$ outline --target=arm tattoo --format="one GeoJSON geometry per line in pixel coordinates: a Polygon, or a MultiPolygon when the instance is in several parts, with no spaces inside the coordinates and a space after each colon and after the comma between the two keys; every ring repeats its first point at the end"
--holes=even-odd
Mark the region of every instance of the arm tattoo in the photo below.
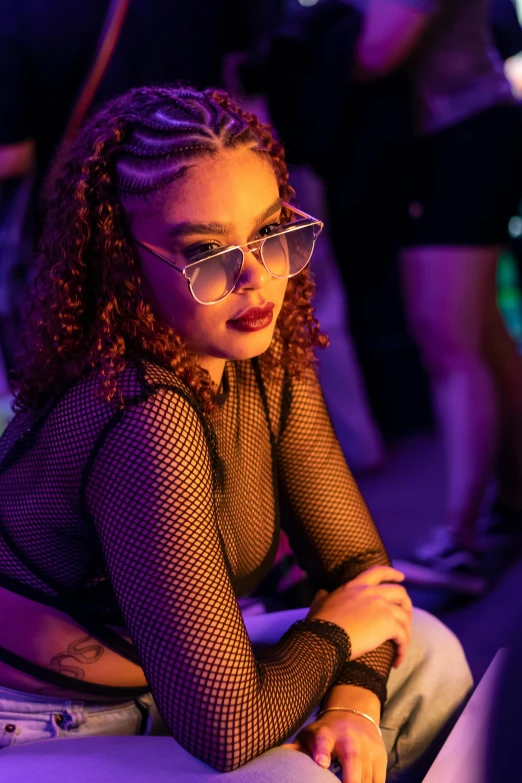
{"type": "Polygon", "coordinates": [[[95,663],[100,660],[104,652],[104,646],[97,642],[91,637],[87,635],[76,640],[68,646],[67,651],[56,655],[51,659],[50,666],[55,667],[59,673],[73,678],[79,680],[83,680],[85,676],[84,670],[73,663],[75,661],[80,664],[90,664],[95,663]]]}

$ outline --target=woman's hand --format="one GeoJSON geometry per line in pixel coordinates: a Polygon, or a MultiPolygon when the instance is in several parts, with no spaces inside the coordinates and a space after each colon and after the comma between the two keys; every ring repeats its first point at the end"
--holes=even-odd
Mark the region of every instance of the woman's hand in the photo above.
{"type": "Polygon", "coordinates": [[[308,614],[308,619],[322,619],[336,624],[342,627],[350,637],[351,645],[351,659],[356,659],[378,647],[388,640],[395,641],[397,652],[393,667],[398,667],[404,659],[411,636],[412,603],[405,589],[397,583],[404,579],[404,574],[390,567],[376,566],[363,572],[349,582],[329,594],[323,590],[316,595],[308,614]]]}
{"type": "Polygon", "coordinates": [[[339,760],[342,768],[342,783],[385,783],[387,763],[387,755],[383,741],[376,727],[364,717],[348,712],[331,712],[324,715],[301,731],[294,742],[285,746],[307,753],[320,767],[329,768],[333,758],[339,760]]]}

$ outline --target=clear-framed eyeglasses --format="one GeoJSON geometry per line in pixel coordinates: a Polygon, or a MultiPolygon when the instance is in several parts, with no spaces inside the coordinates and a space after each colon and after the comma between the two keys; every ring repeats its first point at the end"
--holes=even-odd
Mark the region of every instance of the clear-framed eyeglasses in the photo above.
{"type": "Polygon", "coordinates": [[[277,227],[268,235],[239,246],[230,246],[217,250],[210,250],[182,268],[146,243],[134,238],[135,243],[183,275],[187,280],[190,293],[197,302],[204,305],[216,304],[231,294],[240,279],[244,264],[246,252],[254,252],[259,261],[272,276],[282,279],[286,279],[296,276],[308,265],[317,239],[323,227],[323,222],[289,204],[282,202],[282,206],[297,215],[298,219],[277,227]]]}

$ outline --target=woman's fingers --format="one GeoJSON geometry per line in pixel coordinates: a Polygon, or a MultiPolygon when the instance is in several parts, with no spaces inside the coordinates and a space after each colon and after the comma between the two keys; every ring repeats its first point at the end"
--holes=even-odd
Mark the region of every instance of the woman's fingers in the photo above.
{"type": "Polygon", "coordinates": [[[397,654],[394,663],[396,669],[403,661],[409,646],[411,638],[411,614],[405,610],[402,606],[390,602],[388,605],[394,621],[397,632],[396,636],[393,640],[397,646],[397,654]]]}
{"type": "Polygon", "coordinates": [[[395,622],[395,634],[393,640],[397,648],[397,654],[394,663],[396,669],[404,659],[408,648],[411,634],[411,626],[408,615],[401,607],[394,604],[390,604],[390,609],[395,622]]]}
{"type": "Polygon", "coordinates": [[[361,585],[378,585],[384,582],[402,582],[405,577],[403,573],[391,567],[385,566],[374,566],[362,572],[347,584],[352,585],[356,584],[361,585]]]}
{"type": "Polygon", "coordinates": [[[313,760],[320,766],[327,770],[331,763],[331,756],[334,745],[334,738],[331,732],[326,728],[321,727],[316,731],[313,734],[308,744],[313,760]]]}
{"type": "Polygon", "coordinates": [[[394,620],[400,627],[404,632],[409,641],[411,634],[411,625],[410,618],[408,614],[402,607],[398,605],[393,603],[388,603],[389,610],[393,616],[394,620]]]}
{"type": "Polygon", "coordinates": [[[411,619],[408,613],[400,606],[396,604],[390,603],[390,609],[397,623],[399,623],[405,634],[408,644],[411,638],[411,619]]]}
{"type": "Polygon", "coordinates": [[[405,589],[401,585],[382,584],[376,587],[379,595],[387,600],[391,603],[401,606],[411,619],[413,609],[413,605],[409,596],[405,589]]]}
{"type": "Polygon", "coordinates": [[[386,783],[387,761],[387,755],[384,751],[383,755],[375,760],[373,766],[373,772],[372,783],[386,783]]]}
{"type": "Polygon", "coordinates": [[[312,601],[310,609],[311,608],[312,608],[318,604],[320,604],[323,600],[325,598],[328,596],[328,592],[326,590],[322,589],[318,591],[317,591],[312,601]]]}
{"type": "Polygon", "coordinates": [[[347,745],[344,748],[340,749],[339,758],[342,769],[342,779],[343,783],[363,783],[363,763],[360,755],[353,746],[347,745]]]}
{"type": "Polygon", "coordinates": [[[305,753],[307,753],[307,752],[306,748],[302,745],[302,743],[298,741],[293,741],[295,742],[283,744],[281,747],[294,750],[305,753]]]}
{"type": "Polygon", "coordinates": [[[328,591],[322,589],[317,591],[311,603],[309,610],[308,616],[315,611],[319,609],[322,602],[328,595],[328,591]]]}

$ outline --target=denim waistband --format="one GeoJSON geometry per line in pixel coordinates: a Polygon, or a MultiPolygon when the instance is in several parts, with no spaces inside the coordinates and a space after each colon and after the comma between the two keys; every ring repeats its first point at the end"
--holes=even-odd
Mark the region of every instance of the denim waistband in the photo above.
{"type": "MultiPolygon", "coordinates": [[[[95,714],[119,710],[136,705],[136,699],[119,702],[95,703],[85,702],[80,699],[68,699],[45,696],[28,692],[24,692],[0,686],[0,709],[7,712],[14,711],[18,713],[31,714],[45,712],[59,712],[61,707],[79,705],[89,714],[95,714]]],[[[149,693],[139,697],[139,701],[146,705],[152,698],[149,693]]]]}

